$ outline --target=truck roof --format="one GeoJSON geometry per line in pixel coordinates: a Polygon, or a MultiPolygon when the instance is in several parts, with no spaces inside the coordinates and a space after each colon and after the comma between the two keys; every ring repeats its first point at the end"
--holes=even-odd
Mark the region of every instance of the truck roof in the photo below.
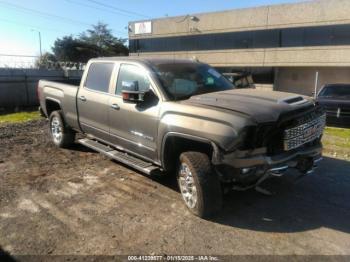
{"type": "Polygon", "coordinates": [[[127,56],[120,56],[118,57],[105,57],[95,58],[91,59],[91,62],[98,61],[126,61],[139,62],[157,65],[161,64],[180,63],[197,63],[199,62],[193,59],[178,59],[160,58],[156,58],[152,57],[148,58],[149,57],[127,56]]]}

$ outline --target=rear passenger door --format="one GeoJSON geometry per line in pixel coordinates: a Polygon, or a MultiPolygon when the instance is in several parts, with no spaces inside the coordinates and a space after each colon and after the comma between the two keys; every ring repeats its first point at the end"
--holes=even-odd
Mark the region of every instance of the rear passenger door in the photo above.
{"type": "Polygon", "coordinates": [[[90,134],[104,140],[108,141],[109,137],[109,125],[108,110],[109,94],[111,78],[115,63],[111,62],[94,62],[90,64],[85,81],[79,90],[77,98],[79,121],[82,129],[85,133],[90,134]]]}

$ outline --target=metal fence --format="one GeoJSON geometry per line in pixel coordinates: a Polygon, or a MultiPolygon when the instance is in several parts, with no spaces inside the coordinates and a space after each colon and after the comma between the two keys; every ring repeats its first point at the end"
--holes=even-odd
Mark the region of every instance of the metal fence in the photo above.
{"type": "Polygon", "coordinates": [[[37,93],[36,92],[38,81],[41,79],[56,81],[69,80],[79,80],[82,75],[83,70],[62,70],[42,69],[4,68],[0,68],[0,108],[12,108],[19,107],[34,106],[38,105],[37,93]]]}
{"type": "Polygon", "coordinates": [[[0,54],[0,68],[35,68],[35,63],[39,58],[38,56],[18,55],[14,55],[0,54]]]}
{"type": "Polygon", "coordinates": [[[0,54],[0,68],[9,68],[32,69],[36,68],[45,69],[63,69],[82,70],[84,69],[86,64],[84,63],[78,62],[62,61],[56,62],[48,61],[44,63],[38,64],[38,60],[40,59],[40,56],[22,55],[21,55],[0,54]]]}

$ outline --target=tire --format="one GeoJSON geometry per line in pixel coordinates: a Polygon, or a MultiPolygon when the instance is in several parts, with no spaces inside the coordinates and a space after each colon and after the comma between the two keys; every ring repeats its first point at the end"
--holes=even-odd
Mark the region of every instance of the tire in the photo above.
{"type": "Polygon", "coordinates": [[[198,152],[185,152],[180,155],[177,173],[177,179],[181,194],[186,205],[189,210],[198,217],[205,218],[212,216],[222,208],[223,196],[221,188],[221,184],[218,177],[213,170],[209,159],[206,154],[198,152]]]}
{"type": "Polygon", "coordinates": [[[51,113],[49,118],[50,130],[51,137],[55,145],[61,148],[66,148],[73,144],[75,140],[75,134],[73,130],[67,126],[66,125],[63,119],[61,110],[57,111],[54,111],[51,113]]]}

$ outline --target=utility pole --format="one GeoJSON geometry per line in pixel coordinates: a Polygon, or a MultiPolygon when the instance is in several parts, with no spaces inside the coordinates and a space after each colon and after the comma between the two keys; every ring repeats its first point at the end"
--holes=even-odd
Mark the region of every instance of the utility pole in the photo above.
{"type": "Polygon", "coordinates": [[[40,50],[39,48],[40,52],[40,59],[42,56],[42,45],[41,36],[41,32],[37,30],[33,29],[30,30],[33,31],[38,32],[39,40],[39,46],[40,50]]]}

